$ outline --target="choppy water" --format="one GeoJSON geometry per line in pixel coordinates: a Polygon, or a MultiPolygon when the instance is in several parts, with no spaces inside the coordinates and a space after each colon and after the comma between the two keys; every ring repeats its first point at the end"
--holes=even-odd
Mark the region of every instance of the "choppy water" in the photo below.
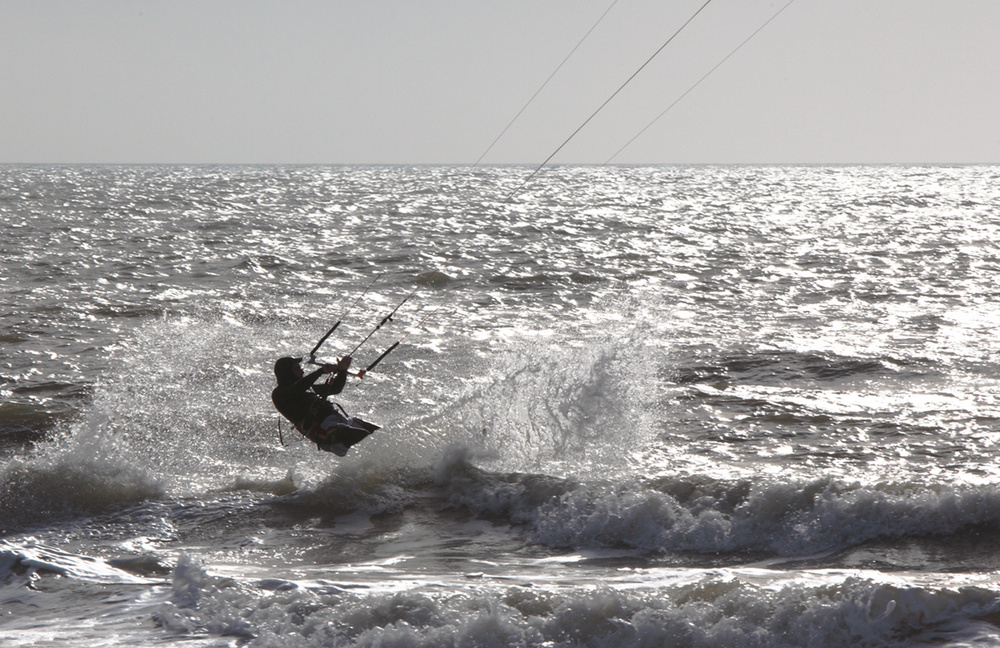
{"type": "Polygon", "coordinates": [[[503,197],[529,173],[522,168],[354,167],[6,167],[0,177],[0,644],[80,646],[715,646],[1000,645],[1000,351],[1000,167],[690,167],[549,169],[506,205],[503,197]],[[347,352],[414,289],[413,298],[355,354],[364,365],[409,332],[399,349],[341,396],[345,408],[385,426],[344,459],[318,452],[285,425],[282,445],[269,399],[273,358],[307,352],[369,284],[369,291],[321,351],[331,358],[347,352]]]}

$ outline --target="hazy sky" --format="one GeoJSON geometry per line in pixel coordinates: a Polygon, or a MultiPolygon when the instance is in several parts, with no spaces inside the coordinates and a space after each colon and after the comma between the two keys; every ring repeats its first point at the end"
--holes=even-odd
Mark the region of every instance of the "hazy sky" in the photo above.
{"type": "MultiPolygon", "coordinates": [[[[143,163],[473,163],[610,5],[613,0],[0,0],[0,162],[143,163]]],[[[1000,162],[1000,0],[796,0],[782,14],[613,161],[627,163],[1000,162]]],[[[621,0],[483,162],[538,163],[548,156],[705,1],[701,0],[621,0]]],[[[783,6],[786,0],[715,0],[553,161],[601,164],[783,6]]]]}

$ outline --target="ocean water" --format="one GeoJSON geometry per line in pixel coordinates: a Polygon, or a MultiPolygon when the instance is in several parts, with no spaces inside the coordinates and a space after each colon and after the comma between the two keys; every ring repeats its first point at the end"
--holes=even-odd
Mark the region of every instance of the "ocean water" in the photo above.
{"type": "Polygon", "coordinates": [[[997,646],[1000,635],[1000,166],[690,167],[553,167],[505,202],[528,168],[358,167],[2,166],[0,184],[0,645],[7,647],[650,646],[997,646]],[[317,450],[273,412],[271,363],[281,355],[306,354],[335,321],[343,322],[318,353],[328,360],[349,353],[401,302],[397,314],[353,353],[359,367],[403,340],[364,380],[351,380],[338,402],[384,427],[341,459],[317,450]]]}

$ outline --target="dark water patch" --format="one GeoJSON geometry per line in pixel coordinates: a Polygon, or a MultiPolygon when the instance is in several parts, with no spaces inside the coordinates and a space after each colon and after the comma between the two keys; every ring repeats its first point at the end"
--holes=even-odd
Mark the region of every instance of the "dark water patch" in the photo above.
{"type": "Polygon", "coordinates": [[[569,279],[572,283],[588,285],[589,284],[596,284],[605,281],[605,277],[597,275],[578,272],[574,272],[569,274],[569,279]]]}
{"type": "Polygon", "coordinates": [[[711,384],[721,382],[771,384],[778,385],[814,382],[819,383],[890,377],[897,377],[901,368],[906,368],[912,373],[923,375],[935,372],[934,368],[910,359],[879,357],[847,357],[830,354],[803,353],[791,351],[773,351],[769,350],[724,356],[712,362],[701,362],[675,368],[668,376],[677,384],[711,384]]]}
{"type": "Polygon", "coordinates": [[[234,259],[231,264],[232,269],[259,271],[263,269],[270,270],[279,268],[290,271],[303,271],[308,269],[307,267],[290,258],[276,255],[259,255],[255,256],[250,256],[234,259]]]}
{"type": "Polygon", "coordinates": [[[453,281],[453,278],[447,274],[438,270],[434,270],[429,272],[419,274],[417,278],[419,279],[420,285],[426,285],[434,287],[444,287],[453,281]]]}
{"type": "Polygon", "coordinates": [[[134,319],[139,318],[155,318],[162,317],[166,311],[161,307],[147,304],[133,304],[118,303],[114,304],[105,304],[94,308],[92,313],[96,316],[114,318],[134,319]]]}
{"type": "Polygon", "coordinates": [[[170,574],[173,568],[172,565],[166,564],[161,558],[151,555],[140,555],[138,556],[133,556],[107,559],[107,562],[110,566],[120,570],[140,576],[147,577],[162,577],[170,574]]]}
{"type": "Polygon", "coordinates": [[[68,416],[60,416],[46,411],[38,412],[29,406],[24,406],[17,404],[0,404],[0,445],[23,450],[27,445],[45,438],[46,434],[68,418],[68,416]],[[24,409],[29,411],[20,411],[24,409]]]}
{"type": "Polygon", "coordinates": [[[519,275],[503,274],[491,276],[488,281],[493,284],[499,284],[504,288],[516,292],[523,292],[552,287],[556,282],[551,274],[544,273],[527,275],[519,275]]]}
{"type": "MultiPolygon", "coordinates": [[[[79,414],[79,410],[71,404],[51,400],[43,404],[32,402],[0,402],[0,456],[9,456],[23,451],[30,445],[51,436],[55,431],[66,428],[79,414]]],[[[73,398],[72,391],[62,390],[58,393],[64,398],[73,398]]],[[[25,393],[23,389],[18,393],[25,393]]]]}
{"type": "Polygon", "coordinates": [[[823,556],[799,560],[783,561],[780,566],[787,569],[864,569],[891,572],[986,573],[1000,570],[1000,553],[995,549],[1000,542],[1000,531],[994,523],[972,523],[964,525],[950,533],[929,532],[924,535],[913,535],[902,537],[881,537],[823,556]]]}
{"type": "Polygon", "coordinates": [[[15,394],[37,398],[44,398],[59,397],[64,399],[81,400],[90,397],[92,390],[92,385],[51,380],[40,380],[27,383],[12,381],[8,384],[14,384],[10,391],[15,394]]]}

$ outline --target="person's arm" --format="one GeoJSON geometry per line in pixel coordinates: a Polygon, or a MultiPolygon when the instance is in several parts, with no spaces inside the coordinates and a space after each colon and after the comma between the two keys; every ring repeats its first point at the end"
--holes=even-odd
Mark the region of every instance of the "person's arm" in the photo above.
{"type": "Polygon", "coordinates": [[[325,383],[318,385],[313,385],[313,391],[319,395],[324,397],[331,395],[339,394],[345,387],[348,376],[348,372],[352,359],[350,356],[346,356],[339,361],[337,365],[325,365],[321,370],[325,369],[327,373],[336,372],[334,376],[325,383]]]}
{"type": "Polygon", "coordinates": [[[320,375],[331,372],[326,368],[333,365],[324,365],[318,369],[302,376],[297,381],[287,388],[290,391],[304,393],[313,385],[320,375]]]}

